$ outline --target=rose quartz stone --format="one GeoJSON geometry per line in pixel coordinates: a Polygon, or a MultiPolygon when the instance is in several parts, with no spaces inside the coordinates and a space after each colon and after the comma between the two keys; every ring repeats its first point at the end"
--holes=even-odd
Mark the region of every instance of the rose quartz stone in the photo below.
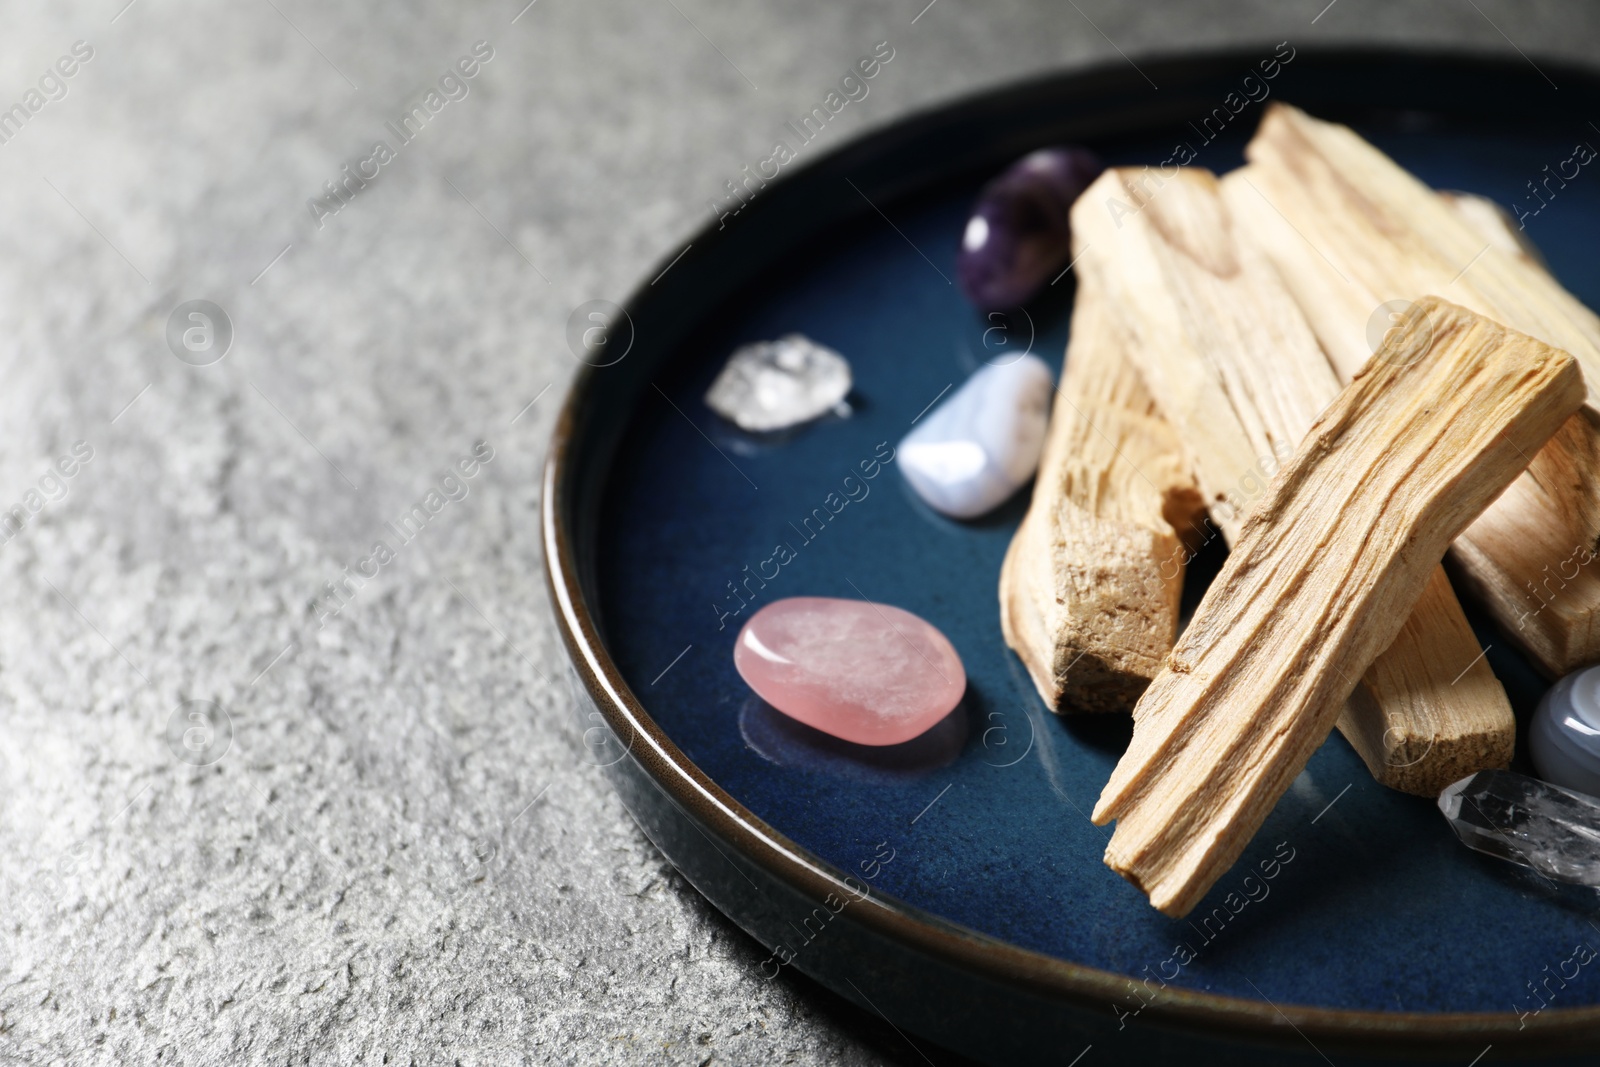
{"type": "Polygon", "coordinates": [[[854,743],[878,746],[897,744],[921,735],[951,712],[963,697],[967,679],[957,651],[940,631],[916,615],[892,606],[848,599],[800,597],[775,601],[752,616],[739,633],[733,658],[740,675],[762,699],[781,712],[809,726],[854,743]]]}

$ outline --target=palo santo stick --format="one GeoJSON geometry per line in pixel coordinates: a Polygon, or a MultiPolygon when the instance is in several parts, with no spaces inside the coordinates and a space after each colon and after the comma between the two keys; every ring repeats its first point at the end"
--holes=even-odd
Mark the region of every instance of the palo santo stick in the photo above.
{"type": "Polygon", "coordinates": [[[1240,853],[1330,729],[1359,673],[1397,636],[1451,540],[1510,483],[1585,398],[1581,375],[1572,357],[1438,298],[1425,298],[1415,316],[1325,410],[1248,519],[1239,540],[1162,671],[1134,710],[1134,736],[1094,809],[1094,822],[1118,821],[1105,862],[1147,892],[1156,908],[1175,917],[1189,912],[1240,853]]]}
{"type": "Polygon", "coordinates": [[[1583,380],[1573,357],[1436,297],[1426,297],[1404,329],[1389,338],[1365,370],[1323,412],[1246,522],[1241,537],[1172,654],[1135,709],[1135,733],[1094,809],[1094,822],[1119,821],[1104,860],[1147,893],[1154,907],[1175,918],[1186,914],[1234,861],[1331,727],[1357,676],[1398,633],[1452,539],[1525,468],[1529,456],[1584,402],[1583,380]]]}
{"type": "MultiPolygon", "coordinates": [[[[1584,614],[1583,605],[1600,603],[1600,587],[1585,569],[1597,554],[1585,540],[1580,517],[1572,514],[1568,523],[1554,528],[1546,521],[1550,508],[1546,502],[1526,497],[1544,493],[1531,472],[1542,469],[1547,457],[1561,457],[1556,465],[1600,471],[1600,436],[1588,431],[1584,422],[1571,420],[1536,458],[1530,473],[1517,481],[1490,510],[1496,513],[1499,537],[1509,543],[1533,547],[1535,558],[1562,557],[1557,564],[1543,566],[1538,584],[1519,604],[1504,604],[1505,617],[1516,616],[1519,637],[1550,603],[1560,604],[1550,620],[1548,633],[1566,636],[1574,648],[1566,660],[1543,663],[1544,668],[1554,675],[1591,658],[1582,634],[1597,623],[1593,615],[1584,614]]],[[[1438,196],[1485,241],[1542,275],[1549,274],[1543,256],[1507,211],[1491,200],[1463,192],[1441,191],[1438,196]]],[[[1469,566],[1456,565],[1457,579],[1485,603],[1494,598],[1497,590],[1475,576],[1494,573],[1494,560],[1482,557],[1469,566]]],[[[1465,537],[1452,548],[1453,561],[1482,549],[1465,537]]],[[[1487,516],[1469,528],[1469,535],[1486,522],[1487,516]]]]}
{"type": "Polygon", "coordinates": [[[1456,215],[1487,243],[1501,251],[1517,258],[1527,265],[1542,270],[1547,269],[1542,255],[1527,237],[1525,232],[1517,227],[1513,218],[1496,202],[1477,195],[1458,191],[1442,190],[1437,195],[1456,215]]]}
{"type": "MultiPolygon", "coordinates": [[[[1078,200],[1071,221],[1080,242],[1079,282],[1103,287],[1126,336],[1125,349],[1193,456],[1196,474],[1212,516],[1231,545],[1274,472],[1341,389],[1325,353],[1270,262],[1237,231],[1213,175],[1185,167],[1157,190],[1143,188],[1137,170],[1109,170],[1078,200]],[[1104,204],[1130,205],[1114,218],[1104,204]]],[[[1515,716],[1441,569],[1432,579],[1406,627],[1363,677],[1338,725],[1381,784],[1430,797],[1467,774],[1509,764],[1515,744],[1515,716]]]]}
{"type": "Polygon", "coordinates": [[[1315,120],[1295,109],[1277,104],[1269,108],[1246,152],[1251,164],[1222,181],[1230,205],[1271,256],[1343,378],[1357,373],[1385,325],[1384,304],[1397,313],[1423,293],[1436,293],[1571,353],[1584,369],[1589,401],[1529,467],[1529,473],[1473,523],[1451,552],[1458,579],[1548,674],[1559,675],[1600,659],[1600,568],[1591,567],[1600,534],[1600,320],[1527,256],[1510,251],[1347,127],[1315,120]]]}
{"type": "Polygon", "coordinates": [[[1007,552],[1000,579],[1001,621],[1007,644],[1019,654],[1044,701],[1056,710],[1128,711],[1162,667],[1175,639],[1186,555],[1175,527],[1188,527],[1202,506],[1179,441],[1163,419],[1109,327],[1101,297],[1080,283],[1075,299],[1067,356],[1031,504],[1007,552]]]}

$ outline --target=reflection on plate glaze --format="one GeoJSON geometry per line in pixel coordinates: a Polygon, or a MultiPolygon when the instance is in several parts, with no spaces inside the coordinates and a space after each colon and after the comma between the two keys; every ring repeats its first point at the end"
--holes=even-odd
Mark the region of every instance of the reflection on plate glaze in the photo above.
{"type": "Polygon", "coordinates": [[[753,694],[741,706],[738,719],[740,731],[747,746],[765,759],[780,766],[820,772],[868,784],[911,779],[954,762],[964,748],[969,732],[967,701],[963,701],[933,727],[910,741],[888,746],[868,746],[847,742],[793,720],[753,694]]]}

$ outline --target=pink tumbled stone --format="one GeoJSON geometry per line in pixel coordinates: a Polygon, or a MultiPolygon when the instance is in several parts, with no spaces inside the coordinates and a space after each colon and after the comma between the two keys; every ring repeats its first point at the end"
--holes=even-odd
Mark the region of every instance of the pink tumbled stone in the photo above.
{"type": "Polygon", "coordinates": [[[901,743],[922,734],[946,716],[963,697],[967,681],[956,649],[938,629],[910,612],[892,606],[856,600],[798,596],[773,602],[753,615],[739,633],[734,654],[736,669],[756,693],[774,708],[807,725],[853,743],[880,746],[901,743]]]}

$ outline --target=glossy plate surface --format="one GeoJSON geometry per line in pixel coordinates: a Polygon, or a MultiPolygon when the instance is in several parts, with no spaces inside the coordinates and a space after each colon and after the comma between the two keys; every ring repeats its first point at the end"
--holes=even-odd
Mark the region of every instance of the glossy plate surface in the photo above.
{"type": "MultiPolygon", "coordinates": [[[[1162,95],[1122,70],[1041,83],[914,119],[825,158],[820,141],[743,212],[700,235],[680,262],[630,303],[632,346],[624,360],[580,379],[558,437],[546,507],[555,584],[566,589],[568,639],[625,689],[666,745],[664,764],[645,768],[679,804],[704,811],[706,789],[685,786],[692,763],[724,804],[835,870],[871,879],[872,893],[918,923],[951,924],[1066,964],[1062,996],[1089,971],[1162,980],[1174,988],[1235,998],[1247,1014],[1296,1004],[1314,1033],[1370,1026],[1373,1012],[1419,1032],[1446,1029],[1462,1015],[1506,1043],[1540,1003],[1530,990],[1587,944],[1600,948],[1593,894],[1560,892],[1460,846],[1432,802],[1383,790],[1337,733],[1316,754],[1240,861],[1186,922],[1166,919],[1100,861],[1109,832],[1086,817],[1132,729],[1126,717],[1061,718],[1045,711],[999,632],[996,575],[1027,492],[987,519],[964,524],[939,517],[912,496],[889,453],[929,404],[984,363],[1030,349],[1058,370],[1069,329],[1071,273],[1022,313],[986,321],[952,286],[954,253],[976,188],[1011,157],[1054,140],[1083,140],[1116,164],[1160,164],[1180,141],[1197,148],[1197,166],[1232,169],[1261,113],[1252,103],[1211,143],[1194,126],[1262,56],[1147,66],[1162,95]],[[854,749],[794,723],[757,701],[733,669],[732,640],[752,611],[778,597],[858,597],[902,606],[935,624],[955,643],[970,676],[966,703],[928,737],[893,750],[854,749]],[[712,377],[736,345],[797,330],[846,354],[856,375],[851,416],[816,423],[776,442],[755,440],[719,420],[701,400],[712,377]]],[[[1528,66],[1300,53],[1271,84],[1273,95],[1350,124],[1428,183],[1537,209],[1527,185],[1600,136],[1579,113],[1598,97],[1592,80],[1557,71],[1561,100],[1528,66]]],[[[1587,304],[1600,307],[1600,175],[1587,166],[1526,223],[1555,274],[1587,304]]],[[[1567,980],[1528,1028],[1565,1038],[1600,1029],[1600,961],[1567,980]]],[[[1475,617],[1490,660],[1524,720],[1545,687],[1503,636],[1475,617]]],[[[589,683],[619,735],[627,700],[589,683]]],[[[1214,556],[1197,561],[1187,599],[1218,564],[1214,556]]],[[[738,920],[739,901],[716,900],[738,920]]],[[[714,837],[722,814],[703,817],[714,837]]]]}

